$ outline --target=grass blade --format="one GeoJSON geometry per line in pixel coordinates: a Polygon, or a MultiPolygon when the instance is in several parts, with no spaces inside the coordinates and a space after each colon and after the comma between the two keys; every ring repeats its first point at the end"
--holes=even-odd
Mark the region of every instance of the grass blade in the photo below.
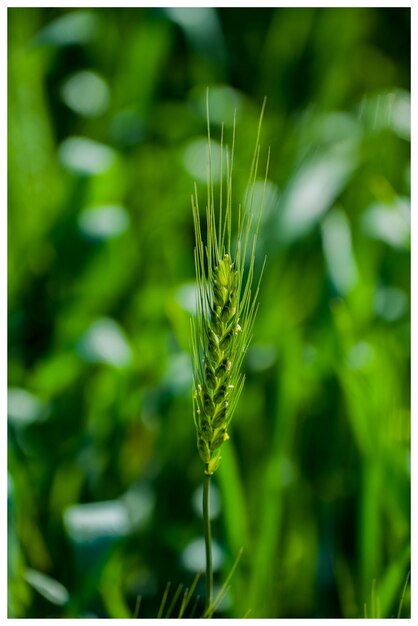
{"type": "Polygon", "coordinates": [[[177,589],[170,604],[165,617],[169,618],[180,595],[183,588],[183,584],[180,584],[177,589]]]}
{"type": "Polygon", "coordinates": [[[409,570],[407,576],[403,589],[402,594],[399,605],[397,616],[398,619],[402,618],[401,617],[403,605],[404,600],[410,576],[410,572],[409,570]]]}
{"type": "Polygon", "coordinates": [[[157,620],[158,619],[162,618],[163,613],[167,599],[171,585],[171,582],[168,582],[165,589],[161,603],[159,609],[157,616],[157,620]]]}

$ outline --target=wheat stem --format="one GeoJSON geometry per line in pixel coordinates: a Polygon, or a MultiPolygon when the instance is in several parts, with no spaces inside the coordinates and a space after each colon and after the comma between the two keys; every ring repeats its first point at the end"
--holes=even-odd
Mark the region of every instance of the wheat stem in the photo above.
{"type": "Polygon", "coordinates": [[[212,600],[213,580],[212,555],[211,534],[211,528],[209,504],[210,490],[210,482],[211,476],[206,472],[204,478],[203,501],[203,510],[204,528],[205,540],[206,562],[206,573],[205,584],[206,588],[205,599],[205,610],[207,610],[211,604],[212,600]]]}

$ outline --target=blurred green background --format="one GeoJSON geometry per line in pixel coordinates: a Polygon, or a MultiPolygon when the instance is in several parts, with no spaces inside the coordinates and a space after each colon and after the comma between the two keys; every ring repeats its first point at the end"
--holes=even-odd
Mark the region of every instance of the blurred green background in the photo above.
{"type": "MultiPolygon", "coordinates": [[[[156,617],[168,581],[172,582],[166,609],[180,584],[187,588],[203,565],[200,501],[204,469],[197,453],[191,407],[190,317],[194,309],[193,229],[190,198],[195,180],[204,206],[206,169],[205,91],[209,87],[215,153],[224,120],[226,140],[230,143],[234,108],[237,115],[235,205],[243,199],[262,101],[268,99],[262,134],[262,166],[270,145],[271,159],[258,256],[267,257],[253,342],[245,365],[247,380],[212,493],[215,582],[222,585],[242,545],[244,552],[218,615],[261,617],[363,617],[396,617],[410,566],[410,9],[17,9],[8,10],[9,272],[9,491],[9,617],[130,617],[141,596],[140,617],[156,617]]],[[[409,592],[407,587],[400,615],[409,616],[409,592]]],[[[201,579],[194,595],[204,594],[201,579]]]]}

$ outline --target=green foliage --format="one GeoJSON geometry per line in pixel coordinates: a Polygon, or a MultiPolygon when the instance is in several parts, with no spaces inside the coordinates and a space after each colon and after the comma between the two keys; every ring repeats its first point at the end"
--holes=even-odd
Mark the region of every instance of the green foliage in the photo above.
{"type": "MultiPolygon", "coordinates": [[[[253,337],[243,369],[246,381],[212,487],[214,597],[227,579],[242,546],[242,556],[213,615],[233,617],[364,617],[364,611],[385,617],[410,615],[410,405],[410,17],[409,9],[348,8],[344,9],[86,9],[12,8],[8,11],[9,114],[8,231],[9,292],[8,399],[8,517],[9,617],[42,618],[157,616],[169,580],[164,616],[181,584],[173,611],[203,613],[204,582],[200,576],[191,597],[183,595],[204,568],[201,510],[202,464],[196,450],[190,393],[193,382],[189,319],[195,314],[194,231],[189,194],[196,180],[196,200],[202,209],[207,203],[205,89],[210,88],[213,193],[226,191],[225,143],[232,135],[236,109],[233,204],[247,211],[248,177],[261,101],[268,99],[260,139],[261,155],[272,152],[256,248],[254,274],[258,278],[267,255],[253,337]]],[[[255,208],[263,195],[264,177],[257,176],[251,189],[255,208]]]]}

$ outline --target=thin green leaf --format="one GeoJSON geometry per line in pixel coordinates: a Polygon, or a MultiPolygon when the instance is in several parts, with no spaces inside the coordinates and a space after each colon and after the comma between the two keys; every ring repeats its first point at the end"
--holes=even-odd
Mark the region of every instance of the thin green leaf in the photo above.
{"type": "Polygon", "coordinates": [[[162,599],[157,616],[157,620],[158,619],[162,618],[163,613],[171,585],[171,582],[168,582],[165,589],[162,599]]]}

